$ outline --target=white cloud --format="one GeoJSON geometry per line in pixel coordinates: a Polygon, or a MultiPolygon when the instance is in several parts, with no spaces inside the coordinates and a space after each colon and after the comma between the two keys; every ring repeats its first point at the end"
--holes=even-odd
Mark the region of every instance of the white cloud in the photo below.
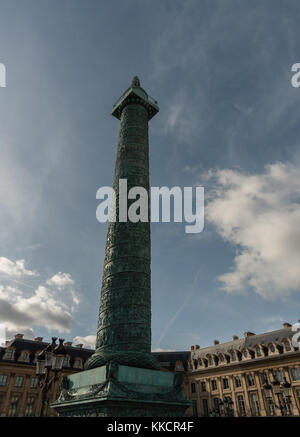
{"type": "Polygon", "coordinates": [[[157,348],[151,351],[154,352],[173,352],[176,350],[172,349],[167,349],[157,348]]]}
{"type": "Polygon", "coordinates": [[[0,274],[3,273],[7,275],[12,277],[33,276],[38,276],[38,273],[35,271],[27,270],[25,267],[25,261],[22,259],[15,262],[10,260],[9,259],[4,257],[0,257],[0,274]]]}
{"type": "Polygon", "coordinates": [[[53,285],[60,289],[62,289],[69,285],[73,285],[74,283],[73,279],[72,279],[70,274],[66,273],[59,272],[56,274],[48,280],[46,281],[48,285],[53,285]]]}
{"type": "Polygon", "coordinates": [[[3,279],[0,288],[0,319],[2,324],[4,324],[9,332],[31,332],[33,326],[46,327],[49,331],[54,330],[61,332],[70,332],[73,321],[73,315],[76,310],[80,300],[74,289],[74,281],[70,274],[59,272],[48,280],[35,286],[35,287],[13,279],[14,277],[27,276],[38,276],[38,272],[32,272],[25,269],[23,260],[14,263],[6,258],[0,258],[0,267],[2,267],[2,271],[6,273],[12,281],[17,283],[16,287],[6,283],[8,281],[3,279]],[[26,288],[22,288],[25,284],[26,288]]]}
{"type": "Polygon", "coordinates": [[[216,182],[216,188],[210,193],[206,210],[206,219],[215,225],[217,230],[225,240],[236,246],[237,250],[232,271],[225,273],[219,277],[223,289],[228,292],[243,292],[250,288],[264,298],[273,298],[285,296],[291,292],[300,290],[300,190],[299,166],[289,163],[277,163],[271,165],[267,165],[263,173],[250,175],[236,170],[222,170],[210,171],[205,177],[216,182]]]}
{"type": "Polygon", "coordinates": [[[95,349],[96,337],[95,335],[89,335],[84,337],[80,336],[76,336],[73,340],[73,344],[83,344],[84,347],[95,349]]]}

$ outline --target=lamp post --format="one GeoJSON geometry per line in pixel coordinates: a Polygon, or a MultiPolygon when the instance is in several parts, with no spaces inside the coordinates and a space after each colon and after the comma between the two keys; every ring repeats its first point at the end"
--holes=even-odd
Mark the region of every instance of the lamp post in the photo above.
{"type": "Polygon", "coordinates": [[[38,377],[40,382],[40,386],[42,393],[42,400],[41,404],[40,417],[43,417],[48,392],[52,386],[53,382],[58,381],[58,372],[62,369],[64,358],[66,354],[66,351],[63,344],[64,339],[59,339],[59,343],[57,346],[56,342],[57,338],[52,336],[52,343],[47,346],[37,357],[36,368],[36,373],[38,377]],[[52,369],[54,372],[54,376],[50,377],[52,369]]]}
{"type": "Polygon", "coordinates": [[[286,415],[289,415],[291,412],[291,393],[292,389],[291,388],[291,384],[287,381],[285,377],[282,379],[284,380],[282,384],[282,391],[283,397],[284,409],[286,413],[286,415]]]}
{"type": "Polygon", "coordinates": [[[274,416],[274,407],[279,408],[282,416],[286,416],[292,413],[290,408],[291,402],[291,385],[284,376],[282,384],[274,374],[273,376],[272,386],[267,382],[263,385],[266,398],[270,409],[274,416]],[[278,401],[278,406],[273,401],[272,394],[272,390],[277,397],[278,401]]]}
{"type": "Polygon", "coordinates": [[[228,399],[226,396],[219,404],[219,415],[222,417],[233,417],[234,414],[232,406],[233,406],[233,402],[232,399],[228,399]]]}
{"type": "MultiPolygon", "coordinates": [[[[278,400],[279,408],[283,417],[284,413],[284,407],[281,401],[281,391],[280,382],[274,374],[273,379],[272,385],[273,387],[273,391],[276,396],[277,396],[278,400]]],[[[278,406],[277,407],[278,409],[278,406]]]]}
{"type": "Polygon", "coordinates": [[[232,399],[225,398],[223,404],[224,404],[225,416],[228,417],[233,417],[234,415],[233,407],[233,403],[232,399]]]}

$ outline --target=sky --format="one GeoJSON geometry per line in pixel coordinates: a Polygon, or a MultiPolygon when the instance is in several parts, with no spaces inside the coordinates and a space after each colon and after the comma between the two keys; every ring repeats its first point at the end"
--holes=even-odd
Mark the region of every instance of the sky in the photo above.
{"type": "Polygon", "coordinates": [[[21,331],[28,338],[57,336],[92,347],[96,333],[107,225],[96,221],[98,187],[112,185],[120,121],[110,115],[113,104],[130,85],[133,76],[138,75],[143,88],[158,101],[160,111],[149,123],[150,149],[150,177],[152,186],[203,186],[205,191],[205,227],[200,234],[186,234],[182,223],[155,223],[151,225],[152,253],[152,350],[189,350],[191,345],[210,346],[216,338],[222,343],[249,331],[259,333],[281,328],[284,322],[296,323],[300,317],[300,88],[291,87],[291,66],[300,61],[299,0],[184,0],[86,0],[2,0],[0,10],[0,61],[6,67],[6,88],[0,88],[0,323],[6,326],[8,338],[21,331]]]}

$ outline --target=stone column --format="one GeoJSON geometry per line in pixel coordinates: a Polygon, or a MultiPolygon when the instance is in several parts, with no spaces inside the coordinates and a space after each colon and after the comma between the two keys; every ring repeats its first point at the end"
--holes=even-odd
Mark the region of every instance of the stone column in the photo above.
{"type": "Polygon", "coordinates": [[[107,237],[102,283],[101,297],[95,353],[86,363],[86,369],[102,366],[109,362],[130,366],[154,369],[159,369],[159,363],[151,354],[151,295],[150,272],[150,234],[149,207],[147,221],[130,222],[127,218],[127,212],[131,204],[137,200],[127,200],[127,194],[132,187],[143,187],[149,195],[149,156],[148,121],[158,110],[151,104],[147,94],[140,86],[139,79],[135,77],[130,88],[123,95],[114,107],[112,112],[120,121],[120,129],[113,187],[116,194],[116,222],[109,222],[107,237]],[[127,188],[127,193],[120,193],[120,179],[126,180],[127,188]],[[119,208],[119,200],[125,206],[119,208]]]}

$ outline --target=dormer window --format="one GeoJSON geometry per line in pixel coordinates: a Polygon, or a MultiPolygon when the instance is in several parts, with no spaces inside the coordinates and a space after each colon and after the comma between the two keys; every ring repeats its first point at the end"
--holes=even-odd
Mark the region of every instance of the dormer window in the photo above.
{"type": "Polygon", "coordinates": [[[270,346],[270,350],[273,354],[275,352],[275,348],[273,344],[271,344],[270,346]]]}
{"type": "Polygon", "coordinates": [[[287,340],[286,342],[285,340],[284,345],[286,351],[291,351],[291,346],[289,342],[287,340]]]}
{"type": "Polygon", "coordinates": [[[244,352],[244,357],[247,358],[248,358],[248,352],[246,349],[244,352]]]}
{"type": "Polygon", "coordinates": [[[209,365],[212,366],[213,364],[213,360],[212,356],[209,356],[209,365]]]}
{"type": "Polygon", "coordinates": [[[69,367],[69,357],[67,356],[65,356],[63,362],[63,367],[69,367]]]}
{"type": "Polygon", "coordinates": [[[11,349],[7,349],[3,358],[6,360],[12,360],[13,356],[13,350],[11,349]]]}
{"type": "Polygon", "coordinates": [[[81,359],[76,359],[74,365],[75,368],[81,368],[82,367],[81,363],[81,359]]]}
{"type": "Polygon", "coordinates": [[[236,361],[237,357],[236,358],[236,354],[237,353],[233,352],[231,354],[232,361],[236,361]]]}
{"type": "Polygon", "coordinates": [[[28,361],[29,355],[27,351],[23,351],[20,357],[19,361],[28,361]]]}
{"type": "Polygon", "coordinates": [[[262,356],[260,347],[257,347],[256,350],[256,355],[257,357],[261,357],[262,356]]]}

